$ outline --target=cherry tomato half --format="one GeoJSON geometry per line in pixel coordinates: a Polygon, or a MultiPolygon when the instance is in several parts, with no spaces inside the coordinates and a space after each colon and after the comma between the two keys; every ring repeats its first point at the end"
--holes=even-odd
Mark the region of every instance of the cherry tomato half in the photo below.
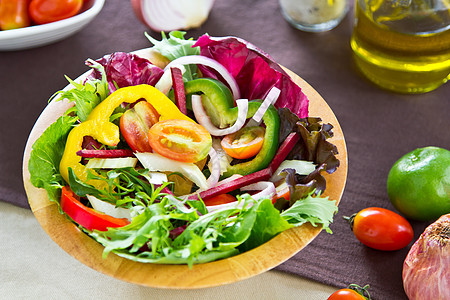
{"type": "Polygon", "coordinates": [[[238,159],[247,159],[257,155],[263,146],[265,131],[263,127],[256,126],[252,127],[245,127],[238,131],[232,134],[230,134],[224,137],[221,142],[222,147],[227,154],[232,157],[238,159]]]}
{"type": "Polygon", "coordinates": [[[216,196],[208,199],[204,201],[206,206],[210,206],[219,205],[223,204],[230,203],[237,201],[236,197],[232,196],[234,195],[226,194],[220,194],[216,196]]]}
{"type": "Polygon", "coordinates": [[[352,226],[353,233],[358,240],[367,246],[379,250],[391,251],[401,249],[407,246],[412,240],[414,235],[413,230],[409,222],[405,218],[394,212],[383,208],[373,207],[369,207],[348,218],[346,218],[352,226]]]}
{"type": "Polygon", "coordinates": [[[148,132],[153,125],[159,121],[160,115],[150,103],[146,101],[139,101],[131,108],[126,111],[120,118],[120,130],[127,143],[133,151],[144,152],[151,152],[152,150],[148,140],[148,132]]]}
{"type": "Polygon", "coordinates": [[[32,20],[37,24],[44,24],[53,22],[65,19],[73,16],[79,13],[83,4],[83,0],[31,0],[29,7],[29,14],[32,20]]]}
{"type": "Polygon", "coordinates": [[[200,125],[186,120],[172,119],[159,121],[150,128],[148,135],[149,144],[155,152],[165,157],[178,161],[192,163],[202,160],[207,156],[212,144],[212,138],[208,131],[200,125]]]}
{"type": "Polygon", "coordinates": [[[74,194],[72,190],[68,187],[64,186],[62,189],[62,192],[60,204],[62,210],[75,222],[89,230],[107,231],[109,227],[114,228],[118,227],[122,227],[130,223],[127,219],[122,219],[116,218],[106,214],[101,213],[91,208],[87,207],[80,202],[78,196],[74,194]]]}

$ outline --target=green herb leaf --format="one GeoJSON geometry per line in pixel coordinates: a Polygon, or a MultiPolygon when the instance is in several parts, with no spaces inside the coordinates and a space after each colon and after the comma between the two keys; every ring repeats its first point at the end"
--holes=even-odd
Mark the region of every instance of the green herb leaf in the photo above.
{"type": "Polygon", "coordinates": [[[63,154],[68,134],[77,120],[77,118],[69,115],[64,115],[57,119],[57,121],[48,127],[32,146],[28,167],[30,174],[30,178],[31,182],[35,187],[42,188],[46,190],[50,200],[59,202],[60,192],[60,188],[65,184],[63,179],[59,172],[59,164],[63,154]]]}
{"type": "MultiPolygon", "coordinates": [[[[159,52],[165,57],[171,61],[183,56],[194,55],[200,55],[200,47],[192,47],[196,42],[191,38],[187,40],[184,37],[187,32],[177,31],[173,31],[169,33],[169,38],[167,38],[164,32],[161,33],[162,37],[162,41],[158,41],[146,33],[145,35],[153,45],[153,49],[157,50],[159,52]]],[[[197,65],[190,65],[186,67],[186,71],[183,75],[184,79],[191,80],[197,77],[197,65]]]]}
{"type": "Polygon", "coordinates": [[[81,122],[85,121],[92,110],[109,95],[109,89],[105,71],[102,65],[92,60],[87,60],[91,67],[97,69],[102,75],[101,80],[88,77],[88,78],[84,84],[75,82],[73,80],[66,76],[65,77],[74,88],[67,91],[62,90],[55,93],[50,99],[50,102],[55,96],[60,95],[57,101],[64,99],[68,99],[70,101],[75,103],[76,112],[81,122]]]}
{"type": "Polygon", "coordinates": [[[328,200],[328,197],[323,198],[321,197],[313,197],[312,192],[305,198],[295,202],[290,208],[281,213],[281,216],[288,222],[296,227],[308,222],[315,226],[322,225],[325,230],[329,233],[333,233],[329,227],[329,225],[332,223],[334,214],[337,213],[338,209],[336,205],[336,201],[332,201],[328,200]]]}

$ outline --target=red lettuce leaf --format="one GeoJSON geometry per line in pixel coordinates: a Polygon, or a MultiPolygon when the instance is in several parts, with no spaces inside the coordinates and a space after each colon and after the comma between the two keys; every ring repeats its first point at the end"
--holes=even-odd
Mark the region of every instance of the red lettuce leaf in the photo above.
{"type": "MultiPolygon", "coordinates": [[[[105,69],[108,82],[111,93],[116,90],[116,84],[118,88],[143,84],[148,84],[154,86],[159,80],[163,73],[162,69],[154,65],[149,61],[134,54],[121,52],[117,52],[107,55],[102,58],[97,60],[105,69]]],[[[100,79],[102,74],[96,70],[94,70],[93,75],[95,78],[100,79]]]]}
{"type": "Polygon", "coordinates": [[[323,124],[321,118],[317,117],[299,118],[288,109],[287,108],[283,108],[279,109],[280,121],[280,131],[279,140],[282,141],[293,131],[298,132],[301,136],[300,141],[294,146],[287,159],[303,160],[312,161],[324,170],[331,174],[338,168],[340,163],[336,156],[338,151],[336,146],[326,140],[334,135],[332,131],[333,126],[330,124],[323,124]]]}
{"type": "MultiPolygon", "coordinates": [[[[234,37],[229,37],[217,39],[213,39],[207,35],[203,35],[197,41],[193,47],[199,46],[201,50],[201,55],[214,59],[223,65],[232,75],[236,80],[239,86],[242,98],[246,98],[250,100],[259,99],[263,99],[270,90],[274,86],[280,89],[281,93],[275,105],[276,108],[287,107],[299,117],[302,118],[308,117],[308,108],[309,100],[298,85],[295,84],[287,74],[279,65],[275,63],[271,57],[256,47],[245,41],[234,37]]],[[[205,77],[218,78],[216,74],[206,67],[200,66],[199,68],[205,77]]]]}
{"type": "Polygon", "coordinates": [[[279,113],[281,122],[279,139],[282,141],[294,131],[300,134],[301,138],[292,149],[286,159],[313,161],[317,166],[315,170],[308,175],[297,175],[294,169],[284,169],[282,173],[290,191],[290,199],[278,199],[275,205],[278,209],[283,210],[289,208],[297,201],[306,197],[312,193],[318,195],[324,192],[326,188],[326,181],[321,173],[325,171],[330,174],[334,172],[339,167],[340,163],[336,156],[338,152],[336,146],[326,140],[333,136],[332,128],[332,124],[323,124],[321,119],[313,117],[301,118],[294,114],[287,108],[280,108],[279,113]]]}

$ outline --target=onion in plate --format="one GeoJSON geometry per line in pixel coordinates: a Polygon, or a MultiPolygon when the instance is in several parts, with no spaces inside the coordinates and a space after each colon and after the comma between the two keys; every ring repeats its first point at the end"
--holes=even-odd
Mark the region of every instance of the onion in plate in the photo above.
{"type": "Polygon", "coordinates": [[[166,31],[195,28],[199,27],[206,21],[213,6],[215,0],[131,0],[132,5],[135,12],[140,21],[155,31],[166,31]]]}

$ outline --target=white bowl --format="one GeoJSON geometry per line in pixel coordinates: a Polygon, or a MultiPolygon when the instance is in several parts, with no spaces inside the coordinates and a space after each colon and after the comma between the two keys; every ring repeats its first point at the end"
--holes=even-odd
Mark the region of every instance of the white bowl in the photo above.
{"type": "Polygon", "coordinates": [[[24,28],[0,31],[0,51],[7,51],[27,49],[45,45],[61,40],[79,31],[91,21],[101,10],[104,4],[105,0],[92,0],[86,2],[82,8],[82,12],[70,18],[42,25],[36,25],[24,28]]]}

